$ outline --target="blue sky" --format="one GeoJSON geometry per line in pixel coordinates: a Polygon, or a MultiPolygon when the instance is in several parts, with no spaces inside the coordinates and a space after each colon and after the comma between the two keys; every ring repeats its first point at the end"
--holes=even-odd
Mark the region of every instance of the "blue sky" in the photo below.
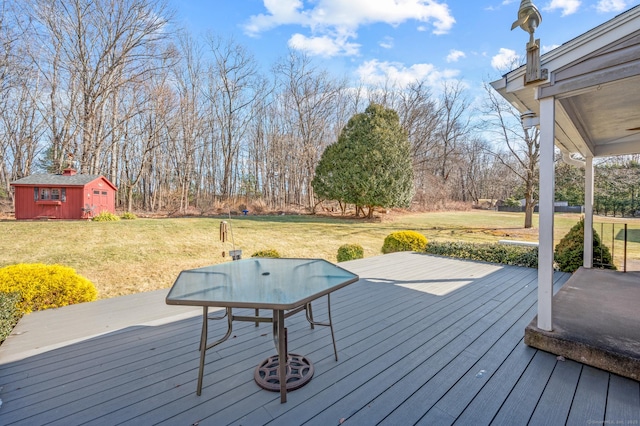
{"type": "MultiPolygon", "coordinates": [[[[197,35],[210,31],[223,36],[230,36],[248,48],[266,69],[292,49],[306,52],[336,75],[375,84],[388,79],[401,85],[419,79],[428,81],[435,89],[448,79],[460,80],[470,88],[478,88],[483,82],[499,78],[515,55],[524,55],[528,34],[518,28],[511,31],[511,24],[516,20],[520,0],[170,0],[170,6],[175,10],[177,23],[197,35]]],[[[541,41],[543,53],[608,20],[640,2],[631,0],[534,0],[542,15],[542,22],[535,34],[541,41]]]]}

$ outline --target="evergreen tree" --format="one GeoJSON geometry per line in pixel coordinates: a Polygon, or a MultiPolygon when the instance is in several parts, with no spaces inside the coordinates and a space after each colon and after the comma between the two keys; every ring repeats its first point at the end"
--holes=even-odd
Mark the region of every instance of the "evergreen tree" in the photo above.
{"type": "Polygon", "coordinates": [[[372,103],[363,113],[354,115],[342,131],[337,142],[331,145],[324,151],[316,169],[312,183],[314,191],[318,197],[356,205],[357,208],[367,208],[367,217],[373,217],[374,207],[409,207],[413,194],[413,176],[411,150],[406,133],[401,126],[397,112],[372,103]]]}
{"type": "MultiPolygon", "coordinates": [[[[583,265],[584,247],[584,218],[582,218],[562,239],[555,248],[554,257],[559,269],[564,272],[573,272],[583,265]]],[[[603,244],[598,234],[594,229],[593,234],[593,266],[605,269],[617,269],[613,264],[612,257],[608,247],[603,244]]]]}

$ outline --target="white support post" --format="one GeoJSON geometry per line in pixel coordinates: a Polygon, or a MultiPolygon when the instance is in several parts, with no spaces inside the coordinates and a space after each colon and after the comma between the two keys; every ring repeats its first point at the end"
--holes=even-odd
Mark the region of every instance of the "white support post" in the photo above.
{"type": "Polygon", "coordinates": [[[584,240],[584,253],[583,264],[584,268],[593,268],[593,211],[594,189],[594,177],[593,156],[587,156],[585,163],[585,195],[584,240]]]}
{"type": "Polygon", "coordinates": [[[539,245],[538,268],[538,312],[537,325],[540,330],[552,331],[553,272],[553,261],[554,243],[553,239],[554,229],[555,168],[554,161],[555,99],[551,97],[540,100],[540,155],[539,180],[540,184],[539,199],[539,245]]]}

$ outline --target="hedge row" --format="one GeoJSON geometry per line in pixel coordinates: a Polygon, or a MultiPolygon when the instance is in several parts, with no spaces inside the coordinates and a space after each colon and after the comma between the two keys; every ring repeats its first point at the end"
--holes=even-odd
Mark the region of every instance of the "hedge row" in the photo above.
{"type": "Polygon", "coordinates": [[[495,263],[528,267],[537,268],[538,262],[538,247],[527,247],[494,243],[477,243],[455,242],[430,242],[427,246],[425,252],[430,254],[495,263]]]}
{"type": "Polygon", "coordinates": [[[22,315],[22,314],[18,308],[18,304],[21,300],[21,296],[18,292],[10,293],[6,293],[0,292],[0,342],[3,342],[10,334],[22,315]]]}

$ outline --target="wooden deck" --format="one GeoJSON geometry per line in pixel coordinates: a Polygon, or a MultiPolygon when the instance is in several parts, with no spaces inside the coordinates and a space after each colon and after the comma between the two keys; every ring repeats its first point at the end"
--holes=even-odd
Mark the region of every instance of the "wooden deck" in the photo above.
{"type": "MultiPolygon", "coordinates": [[[[202,396],[195,396],[200,317],[185,315],[169,322],[132,323],[124,328],[85,339],[75,336],[69,344],[50,344],[46,350],[24,349],[24,357],[14,353],[9,361],[0,358],[0,424],[53,425],[95,424],[240,425],[339,425],[388,425],[501,424],[640,425],[640,383],[530,348],[523,343],[524,330],[535,314],[537,270],[464,261],[410,253],[396,253],[341,264],[361,276],[361,281],[338,291],[332,297],[332,313],[335,324],[339,361],[335,362],[329,331],[323,327],[310,330],[302,314],[287,319],[290,351],[308,356],[315,364],[315,376],[309,384],[288,394],[288,403],[280,404],[278,394],[260,389],[252,379],[257,363],[275,352],[269,326],[238,322],[229,341],[208,352],[202,396]]],[[[210,339],[223,334],[224,321],[210,323],[210,339]]],[[[314,315],[320,320],[327,309],[322,301],[314,304],[314,315]]],[[[48,318],[46,326],[50,333],[64,333],[64,327],[57,330],[54,318],[48,318]]],[[[555,287],[560,287],[569,276],[558,272],[555,287]]],[[[143,298],[138,300],[139,311],[144,312],[143,298]]],[[[104,313],[94,312],[94,321],[104,313]]]]}

